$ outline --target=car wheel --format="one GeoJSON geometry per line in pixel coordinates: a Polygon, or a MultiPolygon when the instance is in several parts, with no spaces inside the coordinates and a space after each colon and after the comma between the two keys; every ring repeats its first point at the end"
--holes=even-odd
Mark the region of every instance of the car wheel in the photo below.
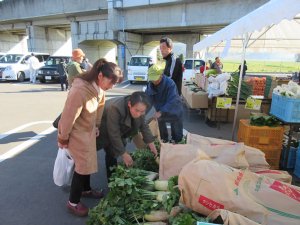
{"type": "Polygon", "coordinates": [[[133,84],[134,82],[135,81],[130,81],[130,84],[133,84]]]}
{"type": "Polygon", "coordinates": [[[20,71],[19,73],[18,71],[17,78],[19,82],[23,82],[25,79],[25,74],[24,73],[20,71]]]}
{"type": "Polygon", "coordinates": [[[39,78],[40,83],[46,83],[46,80],[43,78],[39,78]]]}

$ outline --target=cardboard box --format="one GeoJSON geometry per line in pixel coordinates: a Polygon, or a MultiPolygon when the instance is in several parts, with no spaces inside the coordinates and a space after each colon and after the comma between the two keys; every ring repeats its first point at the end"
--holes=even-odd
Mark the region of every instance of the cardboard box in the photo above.
{"type": "Polygon", "coordinates": [[[200,109],[198,108],[204,109],[208,108],[208,93],[202,91],[194,92],[190,90],[188,90],[185,98],[187,103],[190,108],[195,109],[200,109]]]}
{"type": "Polygon", "coordinates": [[[200,86],[200,81],[202,75],[203,77],[203,74],[201,73],[196,73],[195,76],[195,83],[199,88],[200,86]]]}
{"type": "Polygon", "coordinates": [[[227,122],[233,122],[234,116],[234,110],[232,109],[218,109],[214,107],[209,107],[207,113],[207,117],[210,121],[227,122]]]}
{"type": "Polygon", "coordinates": [[[209,84],[208,79],[205,75],[202,74],[202,76],[200,76],[200,80],[199,87],[203,89],[205,91],[207,91],[208,85],[209,84]]]}
{"type": "MultiPolygon", "coordinates": [[[[209,104],[207,114],[207,118],[212,121],[227,122],[233,122],[234,119],[235,109],[216,109],[216,98],[212,98],[214,99],[209,99],[209,104]]],[[[241,119],[249,119],[251,115],[251,113],[262,113],[269,114],[270,108],[270,101],[263,101],[260,110],[253,110],[245,109],[245,101],[241,101],[243,102],[240,102],[238,107],[237,122],[241,119]]],[[[235,103],[233,103],[233,106],[235,106],[235,103]]]]}
{"type": "Polygon", "coordinates": [[[191,82],[183,82],[182,84],[181,93],[182,91],[182,96],[185,97],[186,97],[186,95],[187,91],[194,87],[196,87],[196,85],[195,85],[191,82]]]}

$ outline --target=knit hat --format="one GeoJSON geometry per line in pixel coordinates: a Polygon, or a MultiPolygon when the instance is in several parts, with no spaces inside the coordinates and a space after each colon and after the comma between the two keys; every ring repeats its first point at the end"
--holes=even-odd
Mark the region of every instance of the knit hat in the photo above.
{"type": "Polygon", "coordinates": [[[163,74],[164,70],[165,69],[160,66],[156,64],[152,65],[148,70],[148,80],[151,81],[155,81],[159,80],[160,76],[163,74]]]}
{"type": "Polygon", "coordinates": [[[85,55],[83,51],[79,48],[75,49],[72,51],[72,57],[73,59],[77,59],[81,57],[84,57],[85,55]]]}

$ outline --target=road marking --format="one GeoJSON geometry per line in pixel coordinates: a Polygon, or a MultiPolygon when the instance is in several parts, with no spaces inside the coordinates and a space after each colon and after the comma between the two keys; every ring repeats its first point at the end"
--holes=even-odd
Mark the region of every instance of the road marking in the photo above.
{"type": "Polygon", "coordinates": [[[23,130],[23,129],[33,125],[45,123],[53,123],[53,121],[35,121],[37,122],[28,123],[18,127],[7,132],[3,134],[0,134],[0,140],[10,135],[11,134],[15,133],[21,130],[23,130]]]}
{"type": "Polygon", "coordinates": [[[37,135],[33,137],[19,145],[11,149],[5,153],[1,155],[0,156],[0,162],[1,162],[9,158],[11,158],[19,154],[25,150],[30,146],[34,144],[40,140],[40,139],[53,132],[57,129],[53,127],[50,127],[37,135]]]}
{"type": "Polygon", "coordinates": [[[131,85],[130,83],[122,87],[123,89],[131,85]]]}

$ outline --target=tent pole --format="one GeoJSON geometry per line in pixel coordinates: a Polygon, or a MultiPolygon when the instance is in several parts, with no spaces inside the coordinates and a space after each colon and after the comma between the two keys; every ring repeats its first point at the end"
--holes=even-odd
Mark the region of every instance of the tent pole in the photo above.
{"type": "Polygon", "coordinates": [[[241,62],[241,67],[239,77],[238,91],[237,96],[235,108],[234,121],[233,120],[232,135],[232,141],[234,141],[234,137],[236,128],[236,122],[237,118],[238,110],[240,95],[242,79],[242,77],[244,66],[245,55],[248,42],[249,42],[249,35],[247,32],[244,37],[243,44],[243,50],[241,62]]]}

